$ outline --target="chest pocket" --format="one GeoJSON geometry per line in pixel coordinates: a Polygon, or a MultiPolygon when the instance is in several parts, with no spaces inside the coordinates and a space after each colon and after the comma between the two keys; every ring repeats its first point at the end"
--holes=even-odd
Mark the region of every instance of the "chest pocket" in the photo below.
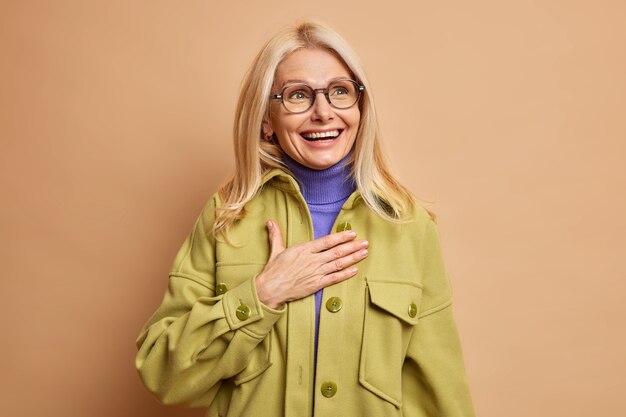
{"type": "Polygon", "coordinates": [[[368,279],[364,321],[364,327],[361,351],[361,358],[359,376],[360,383],[370,391],[399,408],[402,404],[402,369],[410,337],[414,327],[418,322],[418,318],[422,293],[421,288],[410,282],[388,281],[379,281],[368,279]]]}

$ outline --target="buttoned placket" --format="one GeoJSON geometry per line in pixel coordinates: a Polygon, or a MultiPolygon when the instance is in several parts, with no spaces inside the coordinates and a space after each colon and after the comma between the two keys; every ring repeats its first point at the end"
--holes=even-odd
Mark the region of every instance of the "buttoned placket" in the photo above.
{"type": "MultiPolygon", "coordinates": [[[[320,312],[320,321],[318,337],[318,343],[314,416],[322,416],[335,415],[342,407],[342,387],[347,387],[340,377],[345,375],[343,368],[344,349],[348,332],[347,312],[353,307],[348,304],[349,288],[359,286],[354,277],[336,284],[325,288],[320,312]]],[[[331,233],[352,229],[349,212],[344,206],[340,211],[331,230],[331,233]]]]}
{"type": "MultiPolygon", "coordinates": [[[[347,333],[344,306],[344,302],[347,298],[350,279],[324,289],[320,315],[320,324],[318,338],[317,366],[314,370],[314,352],[315,304],[314,295],[288,303],[287,324],[290,343],[287,346],[287,360],[285,410],[285,416],[294,417],[328,415],[338,408],[341,400],[342,350],[344,343],[340,338],[347,333]],[[320,343],[321,340],[335,342],[331,343],[320,343]]],[[[313,227],[311,214],[295,180],[289,176],[280,174],[281,189],[288,192],[284,196],[296,199],[298,210],[293,210],[291,204],[286,204],[287,212],[286,248],[313,239],[313,227]]],[[[348,199],[339,213],[330,233],[353,229],[345,206],[354,204],[359,193],[355,191],[348,199]]]]}

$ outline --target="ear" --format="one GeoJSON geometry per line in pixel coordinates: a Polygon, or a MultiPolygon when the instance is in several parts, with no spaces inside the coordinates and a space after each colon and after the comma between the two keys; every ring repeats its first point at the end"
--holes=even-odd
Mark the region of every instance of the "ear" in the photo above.
{"type": "Polygon", "coordinates": [[[270,121],[266,119],[264,119],[262,123],[262,128],[263,134],[265,139],[269,141],[274,133],[273,129],[272,129],[270,121]]]}

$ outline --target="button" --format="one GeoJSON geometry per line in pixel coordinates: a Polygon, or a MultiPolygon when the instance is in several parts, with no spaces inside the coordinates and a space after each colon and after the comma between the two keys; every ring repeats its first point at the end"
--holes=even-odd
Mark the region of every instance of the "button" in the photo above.
{"type": "Polygon", "coordinates": [[[236,313],[237,318],[241,320],[242,321],[247,320],[250,316],[250,308],[246,305],[242,304],[237,308],[236,313]]]}
{"type": "Polygon", "coordinates": [[[342,300],[338,297],[332,297],[327,300],[326,305],[327,310],[333,313],[335,313],[341,310],[342,306],[342,300]]]}
{"type": "Polygon", "coordinates": [[[221,283],[217,285],[216,293],[217,295],[221,295],[227,292],[228,290],[227,284],[221,283]]]}
{"type": "Polygon", "coordinates": [[[417,314],[417,305],[413,302],[409,305],[408,310],[408,315],[412,318],[414,318],[417,314]]]}
{"type": "Polygon", "coordinates": [[[324,382],[321,387],[321,392],[324,397],[328,398],[332,397],[336,394],[337,390],[337,385],[333,382],[328,381],[330,382],[324,382]]]}
{"type": "Polygon", "coordinates": [[[342,222],[339,224],[338,225],[336,229],[336,232],[340,232],[348,230],[352,230],[352,227],[350,223],[346,221],[347,222],[342,222]]]}

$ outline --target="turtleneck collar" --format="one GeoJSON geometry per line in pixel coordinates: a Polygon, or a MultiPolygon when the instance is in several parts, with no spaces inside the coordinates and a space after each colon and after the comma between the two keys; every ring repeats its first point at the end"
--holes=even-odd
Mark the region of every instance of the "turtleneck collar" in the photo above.
{"type": "Polygon", "coordinates": [[[320,170],[316,170],[305,166],[294,160],[285,153],[283,153],[283,161],[289,169],[295,176],[300,186],[303,195],[307,204],[330,204],[345,200],[353,193],[356,188],[354,181],[351,174],[351,165],[346,163],[351,154],[351,152],[336,164],[326,169],[320,170]]]}

